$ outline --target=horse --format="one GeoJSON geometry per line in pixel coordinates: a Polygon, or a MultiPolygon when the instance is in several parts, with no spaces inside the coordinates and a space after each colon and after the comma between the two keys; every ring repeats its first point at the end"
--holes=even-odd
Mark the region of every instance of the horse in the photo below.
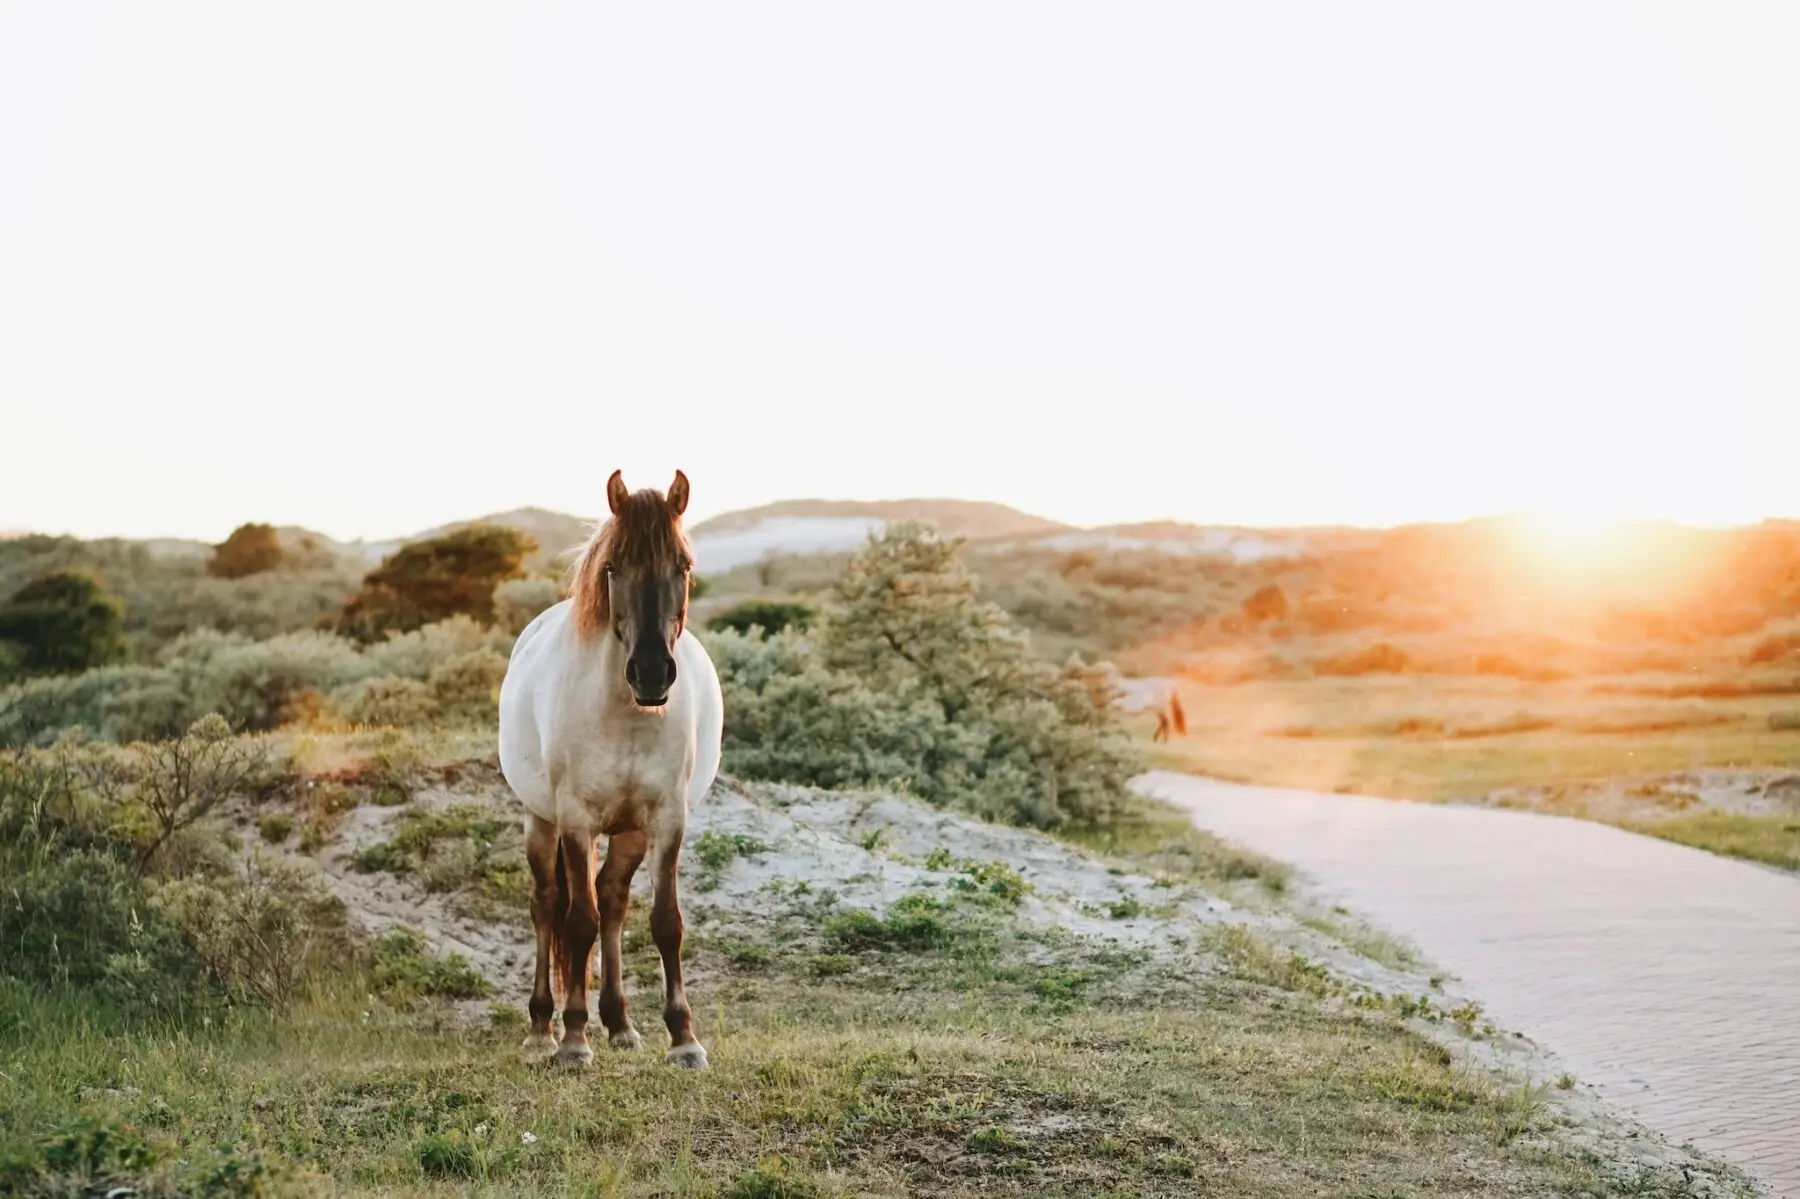
{"type": "Polygon", "coordinates": [[[632,877],[648,857],[654,882],[650,926],[662,963],[670,1065],[706,1069],[708,1053],[696,1037],[682,974],[683,919],[678,894],[678,862],[690,805],[703,798],[718,775],[724,704],[716,670],[701,643],[686,629],[693,557],[680,521],[689,499],[689,481],[679,470],[666,495],[653,489],[629,491],[616,470],[605,487],[611,515],[578,553],[569,598],[544,611],[523,630],[514,647],[500,693],[499,756],[503,775],[525,810],[525,849],[532,880],[530,911],[536,935],[536,958],[524,1052],[569,1064],[590,1063],[588,990],[595,939],[600,941],[601,977],[598,1010],[612,1048],[635,1051],[643,1042],[628,1014],[622,974],[621,941],[632,877]],[[563,1002],[561,1043],[551,1037],[552,971],[563,1002]],[[596,841],[608,838],[604,863],[595,871],[596,841]]]}
{"type": "Polygon", "coordinates": [[[1120,678],[1116,684],[1120,692],[1119,705],[1127,711],[1154,710],[1157,720],[1157,727],[1153,735],[1153,742],[1166,742],[1172,733],[1185,736],[1188,730],[1185,715],[1176,686],[1172,680],[1160,678],[1128,679],[1120,678]]]}

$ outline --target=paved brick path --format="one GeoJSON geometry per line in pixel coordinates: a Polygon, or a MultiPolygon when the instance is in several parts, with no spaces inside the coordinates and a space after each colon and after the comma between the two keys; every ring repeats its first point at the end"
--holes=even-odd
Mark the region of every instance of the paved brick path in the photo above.
{"type": "Polygon", "coordinates": [[[1800,878],[1588,822],[1523,813],[1249,787],[1158,771],[1138,785],[1189,810],[1202,828],[1305,870],[1327,897],[1412,940],[1432,960],[1461,977],[1497,1025],[1527,1033],[1613,1102],[1676,1141],[1689,1141],[1757,1175],[1774,1195],[1800,1199],[1800,878]]]}

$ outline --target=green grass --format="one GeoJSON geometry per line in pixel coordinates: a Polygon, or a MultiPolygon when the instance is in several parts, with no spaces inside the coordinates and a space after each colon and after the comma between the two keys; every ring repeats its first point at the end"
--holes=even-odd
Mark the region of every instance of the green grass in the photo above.
{"type": "Polygon", "coordinates": [[[1800,813],[1777,815],[1758,815],[1717,811],[1693,811],[1653,819],[1622,822],[1623,826],[1632,830],[1712,852],[1746,859],[1789,870],[1800,871],[1800,813]]]}
{"type": "Polygon", "coordinates": [[[388,840],[364,847],[353,856],[353,868],[364,873],[386,872],[399,876],[417,876],[427,891],[455,894],[458,908],[471,915],[517,915],[529,898],[529,876],[524,860],[519,822],[516,815],[482,804],[464,803],[441,809],[408,809],[401,813],[388,840]]]}
{"type": "MultiPolygon", "coordinates": [[[[132,1158],[99,1167],[132,1179],[228,1174],[271,1180],[274,1194],[314,1183],[342,1194],[595,1195],[948,1195],[1685,1194],[1678,1179],[1609,1168],[1563,1137],[1541,1095],[1458,1066],[1442,1048],[1407,1028],[1392,1005],[1347,1009],[1325,969],[1232,927],[1214,930],[1201,957],[1171,962],[1020,925],[1010,910],[958,891],[902,897],[881,915],[843,910],[826,895],[772,891],[765,923],[715,939],[696,928],[689,987],[715,1068],[702,1074],[666,1069],[657,1055],[602,1052],[594,1068],[578,1072],[520,1060],[518,1015],[461,1028],[431,999],[369,1003],[364,980],[349,976],[284,1019],[240,1010],[208,1026],[121,1025],[88,993],[0,990],[0,1160],[16,1162],[13,1189],[41,1195],[85,1175],[96,1121],[132,1158]]],[[[640,978],[635,999],[640,1018],[654,1002],[640,978]]],[[[409,942],[392,955],[418,965],[420,947],[409,942]]]]}

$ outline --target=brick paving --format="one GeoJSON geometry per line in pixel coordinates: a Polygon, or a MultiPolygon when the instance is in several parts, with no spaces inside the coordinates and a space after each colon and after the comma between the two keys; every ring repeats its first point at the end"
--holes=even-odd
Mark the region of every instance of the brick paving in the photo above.
{"type": "Polygon", "coordinates": [[[1800,1199],[1800,878],[1589,822],[1536,814],[1242,786],[1162,771],[1143,777],[1139,787],[1191,811],[1197,824],[1233,842],[1292,864],[1310,876],[1322,895],[1413,941],[1430,959],[1459,976],[1498,1026],[1522,1032],[1546,1047],[1610,1101],[1674,1140],[1689,1142],[1754,1174],[1772,1195],[1800,1199]]]}

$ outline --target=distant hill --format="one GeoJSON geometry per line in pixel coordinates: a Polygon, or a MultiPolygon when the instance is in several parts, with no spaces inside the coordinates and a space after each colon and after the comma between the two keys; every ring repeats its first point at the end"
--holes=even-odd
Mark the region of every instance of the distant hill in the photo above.
{"type": "Polygon", "coordinates": [[[695,525],[690,531],[701,571],[718,572],[771,557],[848,552],[891,522],[911,520],[928,521],[946,535],[980,539],[1026,536],[1068,530],[1068,526],[995,503],[946,499],[919,499],[884,501],[835,501],[813,499],[784,501],[719,516],[695,525]]]}
{"type": "Polygon", "coordinates": [[[884,522],[907,520],[929,521],[947,535],[974,538],[1020,536],[1064,530],[1073,527],[993,502],[922,498],[885,501],[843,501],[812,499],[789,500],[724,514],[692,526],[690,533],[695,536],[740,531],[771,519],[822,518],[876,520],[884,522]]]}

